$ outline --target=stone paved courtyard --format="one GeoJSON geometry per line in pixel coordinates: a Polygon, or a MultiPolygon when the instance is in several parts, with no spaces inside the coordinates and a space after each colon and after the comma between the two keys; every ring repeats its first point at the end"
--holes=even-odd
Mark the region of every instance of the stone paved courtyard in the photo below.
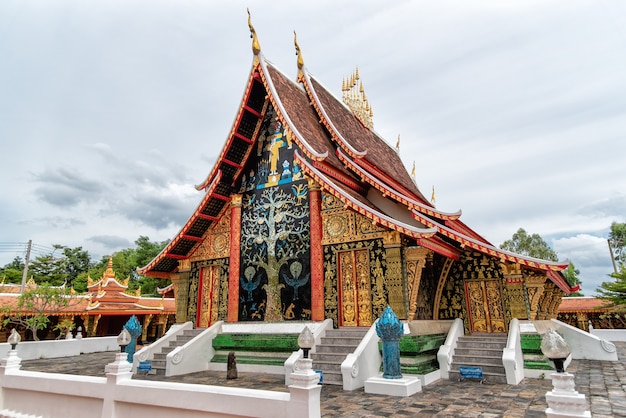
{"type": "MultiPolygon", "coordinates": [[[[323,386],[321,394],[321,408],[323,417],[392,417],[545,417],[545,393],[552,389],[551,379],[541,379],[524,379],[520,385],[492,384],[473,381],[441,381],[423,388],[422,392],[409,397],[389,397],[380,395],[366,394],[363,390],[345,391],[336,386],[323,386]]],[[[586,396],[593,418],[626,417],[626,343],[617,343],[619,362],[607,362],[575,359],[567,370],[576,375],[576,389],[586,396]]],[[[150,375],[134,376],[138,379],[147,379],[281,391],[288,391],[283,376],[240,372],[237,380],[226,380],[226,372],[199,372],[192,374],[167,378],[150,375]]],[[[116,352],[107,352],[55,359],[46,359],[23,361],[21,370],[34,370],[48,372],[103,376],[105,365],[113,361],[116,352]]]]}

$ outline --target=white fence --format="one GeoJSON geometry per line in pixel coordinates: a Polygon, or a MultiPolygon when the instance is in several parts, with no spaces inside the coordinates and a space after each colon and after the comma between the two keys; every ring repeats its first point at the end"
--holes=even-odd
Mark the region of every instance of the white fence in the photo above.
{"type": "Polygon", "coordinates": [[[227,417],[265,417],[269,418],[306,417],[320,417],[320,398],[321,388],[318,384],[318,375],[308,368],[292,374],[288,393],[282,392],[166,382],[137,380],[132,379],[132,365],[126,361],[126,353],[118,353],[115,362],[106,366],[106,377],[81,376],[25,371],[18,370],[21,364],[15,350],[11,350],[7,358],[0,360],[0,417],[67,418],[130,418],[149,416],[153,418],[165,418],[182,415],[186,418],[227,417]]]}
{"type": "MultiPolygon", "coordinates": [[[[116,340],[117,336],[110,336],[108,337],[98,337],[80,338],[56,340],[28,341],[23,341],[19,343],[19,348],[20,358],[24,360],[30,360],[44,358],[53,358],[75,356],[85,353],[103,352],[112,351],[119,351],[119,346],[116,340]]],[[[0,344],[0,358],[6,358],[10,349],[10,344],[0,344]]]]}

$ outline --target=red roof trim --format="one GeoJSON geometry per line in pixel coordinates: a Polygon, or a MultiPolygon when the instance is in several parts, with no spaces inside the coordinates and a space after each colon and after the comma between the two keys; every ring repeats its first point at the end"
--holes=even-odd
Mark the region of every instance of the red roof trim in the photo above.
{"type": "Polygon", "coordinates": [[[320,162],[313,161],[313,166],[319,170],[339,181],[343,184],[360,193],[365,193],[366,191],[364,187],[356,181],[343,173],[333,169],[329,166],[320,162]]]}
{"type": "MultiPolygon", "coordinates": [[[[250,144],[253,144],[255,141],[252,139],[246,137],[236,132],[234,135],[236,137],[250,144]]],[[[261,117],[260,115],[259,117],[261,117]]]]}
{"type": "Polygon", "coordinates": [[[503,261],[509,261],[530,267],[540,269],[546,271],[560,271],[568,267],[569,262],[554,262],[527,257],[516,254],[506,251],[498,249],[492,245],[479,242],[475,239],[455,231],[448,227],[438,223],[424,216],[419,212],[412,210],[414,218],[428,226],[437,229],[439,233],[460,243],[465,247],[469,247],[485,254],[500,258],[503,261]]]}
{"type": "MultiPolygon", "coordinates": [[[[196,186],[197,190],[205,189],[212,180],[214,176],[216,176],[219,169],[220,162],[224,160],[227,153],[232,143],[235,136],[240,137],[242,136],[235,134],[243,115],[244,110],[251,111],[246,104],[254,82],[256,77],[255,75],[259,70],[259,65],[257,64],[252,66],[247,85],[245,89],[239,109],[226,141],[212,170],[205,180],[200,184],[196,186]]],[[[246,138],[245,141],[251,144],[253,141],[246,138]]],[[[258,117],[262,117],[257,112],[253,112],[258,117]]]]}
{"type": "Polygon", "coordinates": [[[231,166],[240,169],[244,167],[240,164],[238,164],[229,160],[225,158],[221,161],[231,166]]]}
{"type": "MultiPolygon", "coordinates": [[[[260,73],[262,81],[269,93],[269,99],[277,113],[277,117],[279,117],[286,131],[286,135],[292,135],[292,137],[300,146],[305,155],[312,160],[321,161],[325,159],[328,155],[328,151],[320,153],[311,147],[299,132],[291,121],[290,117],[282,103],[266,66],[265,60],[260,54],[259,59],[261,71],[260,73]]],[[[276,71],[280,72],[277,68],[276,71]]]]}
{"type": "Polygon", "coordinates": [[[430,249],[439,254],[458,261],[460,258],[460,251],[456,248],[444,242],[440,239],[434,236],[430,238],[421,238],[417,240],[418,244],[426,248],[430,249]]]}
{"type": "Polygon", "coordinates": [[[366,159],[359,159],[353,161],[363,167],[363,169],[381,179],[384,183],[393,185],[394,189],[398,190],[398,191],[406,196],[413,196],[417,200],[422,201],[424,205],[428,206],[432,206],[431,203],[407,189],[395,180],[366,159]]]}
{"type": "Polygon", "coordinates": [[[331,179],[327,177],[301,157],[297,151],[293,153],[305,173],[317,181],[323,189],[337,198],[347,207],[366,217],[377,224],[396,231],[413,238],[427,238],[436,234],[436,228],[424,229],[418,228],[414,226],[402,223],[387,215],[364,206],[359,202],[342,192],[339,187],[334,184],[331,179]]]}
{"type": "MultiPolygon", "coordinates": [[[[182,227],[180,231],[160,253],[147,265],[141,268],[137,269],[138,273],[151,276],[152,277],[159,277],[159,273],[150,272],[150,270],[160,262],[164,258],[170,258],[179,259],[178,256],[169,253],[186,234],[191,225],[194,223],[196,218],[203,217],[201,212],[211,197],[215,197],[220,195],[214,196],[214,191],[218,185],[221,179],[221,171],[218,169],[216,176],[208,187],[207,192],[195,211],[184,226],[182,227]]],[[[169,275],[164,276],[169,278],[169,275]]]]}
{"type": "Polygon", "coordinates": [[[198,237],[189,235],[183,235],[183,237],[184,239],[198,242],[204,241],[202,237],[198,237]]]}
{"type": "MultiPolygon", "coordinates": [[[[301,73],[305,76],[298,79],[303,81],[304,88],[311,100],[311,102],[316,111],[321,117],[320,121],[332,135],[340,146],[343,149],[353,158],[364,158],[367,154],[367,150],[360,151],[355,149],[339,132],[332,122],[325,110],[310,80],[310,77],[307,71],[303,68],[301,73]]],[[[359,119],[354,117],[365,127],[359,119]]]]}
{"type": "Polygon", "coordinates": [[[389,196],[412,209],[415,209],[425,214],[444,220],[454,220],[459,218],[461,214],[461,210],[455,213],[445,213],[437,210],[431,206],[427,206],[397,191],[390,186],[377,179],[364,169],[349,158],[339,150],[337,150],[337,155],[340,160],[359,175],[361,179],[381,192],[385,196],[389,196]]]}

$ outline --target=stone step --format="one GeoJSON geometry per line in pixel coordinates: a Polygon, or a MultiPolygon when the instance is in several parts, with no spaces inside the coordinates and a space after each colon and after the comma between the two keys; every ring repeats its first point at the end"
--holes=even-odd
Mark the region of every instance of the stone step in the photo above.
{"type": "Polygon", "coordinates": [[[368,332],[369,328],[341,328],[337,329],[327,330],[325,334],[328,337],[350,337],[363,338],[367,332],[368,332]]]}
{"type": "Polygon", "coordinates": [[[363,337],[347,337],[343,336],[335,337],[330,337],[326,336],[321,338],[320,343],[323,345],[339,345],[352,346],[356,348],[361,341],[363,337]]]}
{"type": "MultiPolygon", "coordinates": [[[[337,385],[342,386],[343,384],[343,380],[342,375],[340,372],[328,371],[322,371],[322,377],[323,381],[322,384],[327,385],[337,385]]],[[[319,370],[321,369],[317,369],[315,370],[319,370]]]]}
{"type": "Polygon", "coordinates": [[[458,345],[454,352],[455,355],[465,355],[486,356],[501,356],[504,347],[500,348],[459,348],[458,345]]]}
{"type": "Polygon", "coordinates": [[[451,366],[451,370],[460,370],[460,367],[479,367],[483,369],[483,373],[489,372],[487,373],[500,373],[505,374],[505,368],[501,365],[495,365],[487,363],[474,362],[468,363],[464,363],[453,363],[451,366]]]}
{"type": "Polygon", "coordinates": [[[457,348],[472,348],[495,349],[502,349],[506,346],[506,342],[502,343],[501,342],[485,341],[486,340],[480,341],[470,341],[458,339],[457,344],[457,348]]]}
{"type": "Polygon", "coordinates": [[[458,356],[455,354],[452,358],[452,365],[459,364],[467,365],[472,364],[488,364],[502,367],[502,357],[485,357],[463,356],[458,356]]]}
{"type": "Polygon", "coordinates": [[[346,359],[346,354],[338,353],[311,353],[311,359],[315,362],[331,362],[340,364],[346,359]]]}
{"type": "Polygon", "coordinates": [[[331,371],[341,373],[341,363],[334,362],[330,361],[313,361],[313,369],[318,370],[322,370],[325,374],[327,371],[331,371]]]}
{"type": "Polygon", "coordinates": [[[354,349],[357,347],[353,345],[317,345],[316,348],[316,353],[323,354],[327,353],[338,354],[344,354],[344,356],[354,351],[354,349]]]}

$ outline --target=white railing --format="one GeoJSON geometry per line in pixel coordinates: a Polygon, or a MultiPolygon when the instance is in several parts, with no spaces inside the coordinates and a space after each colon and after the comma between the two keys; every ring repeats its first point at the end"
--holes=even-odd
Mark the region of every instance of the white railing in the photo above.
{"type": "MultiPolygon", "coordinates": [[[[86,353],[113,351],[119,351],[119,346],[116,340],[117,336],[99,337],[79,338],[56,340],[28,341],[24,341],[19,343],[21,359],[30,360],[44,358],[54,358],[75,356],[86,353]]],[[[0,344],[0,358],[6,357],[10,349],[9,344],[0,344]]]]}
{"type": "Polygon", "coordinates": [[[219,321],[183,345],[176,348],[167,354],[165,376],[172,376],[191,373],[208,370],[210,362],[215,354],[213,346],[213,340],[222,330],[223,321],[219,321]]]}
{"type": "Polygon", "coordinates": [[[193,322],[184,322],[186,323],[172,325],[164,335],[152,344],[145,346],[134,354],[133,359],[133,371],[136,372],[139,364],[139,362],[148,361],[153,361],[155,353],[160,353],[162,348],[168,346],[169,342],[175,340],[178,335],[182,335],[184,331],[193,329],[193,322]]]}
{"type": "Polygon", "coordinates": [[[296,373],[291,378],[295,383],[289,387],[289,392],[283,392],[167,382],[132,380],[132,365],[126,361],[126,353],[118,353],[115,362],[106,366],[106,377],[81,376],[27,371],[19,370],[20,360],[13,349],[0,363],[0,412],[9,417],[31,417],[98,418],[132,418],[136,417],[167,418],[174,416],[215,417],[259,417],[276,418],[299,417],[320,417],[320,397],[321,387],[315,383],[317,375],[310,370],[296,373]]]}
{"type": "Polygon", "coordinates": [[[457,343],[458,338],[464,335],[464,327],[463,320],[459,318],[454,320],[444,343],[439,349],[437,354],[437,358],[440,368],[440,375],[442,379],[449,379],[449,371],[452,363],[452,359],[457,343]]]}
{"type": "Polygon", "coordinates": [[[503,351],[502,358],[503,365],[505,369],[507,384],[516,385],[522,381],[524,377],[524,361],[521,343],[521,337],[518,318],[513,318],[510,323],[507,344],[503,351]]]}
{"type": "Polygon", "coordinates": [[[554,329],[563,337],[568,344],[571,352],[572,359],[583,359],[613,361],[618,361],[617,351],[615,345],[611,342],[600,338],[587,332],[555,319],[550,320],[533,321],[534,326],[539,334],[543,334],[549,329],[554,329]]]}
{"type": "Polygon", "coordinates": [[[598,337],[605,340],[613,342],[626,342],[626,329],[603,329],[593,328],[590,324],[589,329],[589,333],[598,337]]]}
{"type": "Polygon", "coordinates": [[[382,361],[378,345],[380,338],[376,335],[376,322],[370,328],[362,340],[353,353],[347,355],[346,359],[341,363],[341,368],[344,390],[354,390],[363,387],[367,379],[378,375],[382,361]]]}

